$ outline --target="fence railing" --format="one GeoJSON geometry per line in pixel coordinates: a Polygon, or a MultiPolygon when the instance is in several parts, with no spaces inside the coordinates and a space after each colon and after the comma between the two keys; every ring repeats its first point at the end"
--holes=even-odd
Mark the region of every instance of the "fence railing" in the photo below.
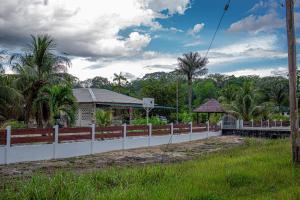
{"type": "Polygon", "coordinates": [[[289,127],[290,125],[290,121],[274,120],[266,120],[256,121],[252,120],[250,121],[243,121],[243,127],[257,127],[272,128],[289,127]]]}
{"type": "Polygon", "coordinates": [[[0,145],[16,145],[21,144],[44,143],[56,143],[73,142],[87,140],[103,140],[120,138],[129,137],[133,137],[159,135],[170,135],[189,134],[193,132],[218,131],[220,130],[220,126],[211,124],[208,129],[207,124],[191,124],[179,124],[157,125],[128,125],[104,127],[96,127],[93,125],[90,127],[61,128],[57,127],[40,129],[41,128],[21,129],[12,129],[8,126],[6,130],[0,130],[0,145]]]}

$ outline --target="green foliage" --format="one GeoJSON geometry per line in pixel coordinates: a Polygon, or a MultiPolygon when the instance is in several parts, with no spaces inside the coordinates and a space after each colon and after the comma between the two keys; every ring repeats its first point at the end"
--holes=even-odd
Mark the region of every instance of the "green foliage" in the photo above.
{"type": "Polygon", "coordinates": [[[194,105],[199,105],[206,101],[205,100],[213,98],[216,99],[217,97],[218,88],[216,86],[213,80],[207,79],[203,79],[205,80],[200,80],[194,81],[194,85],[193,90],[194,102],[193,100],[194,105]]]}
{"type": "Polygon", "coordinates": [[[57,55],[55,49],[55,44],[53,40],[50,36],[46,35],[40,35],[36,36],[32,36],[31,42],[28,47],[23,53],[19,54],[15,54],[11,56],[10,61],[12,68],[17,75],[17,78],[15,82],[17,88],[22,94],[24,98],[24,115],[25,123],[29,123],[30,117],[35,116],[39,127],[43,126],[43,121],[42,104],[36,104],[34,108],[33,103],[38,97],[40,91],[43,87],[51,85],[58,82],[63,82],[64,80],[61,75],[61,73],[66,71],[66,70],[71,64],[69,59],[63,56],[57,55]]]}
{"type": "Polygon", "coordinates": [[[213,124],[218,124],[216,123],[220,122],[222,115],[220,114],[211,114],[210,117],[210,123],[213,124]]]}
{"type": "Polygon", "coordinates": [[[270,116],[270,119],[279,121],[280,120],[285,121],[289,121],[290,120],[289,116],[287,116],[280,114],[274,114],[270,116]]]}
{"type": "Polygon", "coordinates": [[[9,120],[5,122],[2,126],[2,128],[6,128],[7,126],[11,126],[12,129],[17,129],[26,128],[26,125],[23,121],[9,120]]]}
{"type": "Polygon", "coordinates": [[[157,164],[155,165],[126,167],[114,166],[96,171],[82,174],[66,172],[59,172],[54,175],[36,175],[31,178],[25,180],[21,179],[19,181],[5,185],[0,193],[0,199],[7,200],[22,199],[26,200],[35,199],[130,199],[180,199],[185,200],[208,199],[291,199],[299,199],[300,193],[300,168],[293,165],[290,158],[290,140],[265,140],[260,139],[247,141],[245,145],[236,148],[203,155],[198,159],[189,161],[165,165],[157,164]]]}
{"type": "Polygon", "coordinates": [[[253,118],[258,115],[258,114],[263,112],[263,107],[259,107],[257,103],[257,94],[252,82],[245,82],[242,87],[239,88],[236,94],[235,100],[233,101],[228,105],[225,104],[225,106],[229,112],[230,112],[234,115],[235,115],[239,118],[243,119],[247,121],[251,120],[253,118]]]}
{"type": "Polygon", "coordinates": [[[44,118],[49,119],[52,125],[58,122],[56,121],[62,117],[60,116],[66,116],[70,124],[74,124],[75,120],[75,116],[77,108],[77,103],[75,98],[73,95],[72,89],[67,85],[68,86],[53,85],[55,86],[48,87],[44,87],[41,89],[37,99],[33,102],[37,105],[43,105],[42,110],[44,115],[44,118]],[[46,114],[49,116],[45,116],[46,114]]]}
{"type": "MultiPolygon", "coordinates": [[[[153,125],[163,125],[167,124],[167,122],[162,120],[158,117],[154,116],[150,117],[149,118],[149,123],[153,125]]],[[[132,119],[132,124],[137,125],[146,125],[147,123],[147,119],[145,118],[137,118],[133,120],[132,119]]]]}
{"type": "Polygon", "coordinates": [[[111,124],[112,118],[112,113],[109,111],[105,111],[101,109],[97,109],[95,114],[96,124],[99,126],[107,126],[111,124]]]}
{"type": "Polygon", "coordinates": [[[184,113],[179,113],[179,121],[183,123],[189,123],[193,121],[193,119],[192,114],[190,114],[187,112],[182,112],[184,113]]]}

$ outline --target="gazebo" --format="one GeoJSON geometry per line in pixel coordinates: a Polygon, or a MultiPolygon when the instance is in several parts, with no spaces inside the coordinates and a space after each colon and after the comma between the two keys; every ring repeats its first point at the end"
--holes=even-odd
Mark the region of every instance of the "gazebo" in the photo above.
{"type": "Polygon", "coordinates": [[[208,117],[208,119],[209,121],[210,113],[225,113],[225,111],[222,107],[220,103],[215,99],[209,99],[209,100],[205,102],[205,103],[201,105],[197,108],[192,111],[197,113],[197,123],[199,123],[199,113],[207,113],[208,117]]]}

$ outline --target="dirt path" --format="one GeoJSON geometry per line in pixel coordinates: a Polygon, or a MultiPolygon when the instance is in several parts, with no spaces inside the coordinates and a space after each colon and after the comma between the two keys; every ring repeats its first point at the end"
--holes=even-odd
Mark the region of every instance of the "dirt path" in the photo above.
{"type": "Polygon", "coordinates": [[[245,142],[242,138],[235,136],[221,136],[208,139],[176,144],[164,145],[148,148],[142,148],[123,151],[116,151],[91,155],[72,158],[53,160],[28,162],[6,165],[0,165],[0,182],[3,184],[8,181],[12,181],[15,179],[23,179],[30,178],[33,174],[38,172],[44,174],[50,175],[54,173],[58,170],[71,171],[79,173],[96,170],[110,166],[120,166],[143,165],[151,163],[170,163],[183,161],[192,159],[202,154],[226,149],[241,145],[245,142]]]}

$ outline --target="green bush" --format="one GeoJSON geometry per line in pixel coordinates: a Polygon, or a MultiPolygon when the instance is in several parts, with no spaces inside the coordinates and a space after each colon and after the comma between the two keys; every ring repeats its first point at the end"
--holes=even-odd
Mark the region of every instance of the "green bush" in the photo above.
{"type": "Polygon", "coordinates": [[[112,118],[112,113],[109,111],[105,111],[101,109],[98,109],[95,114],[96,124],[99,126],[107,126],[111,124],[112,118]]]}
{"type": "Polygon", "coordinates": [[[270,116],[270,119],[273,120],[279,120],[277,121],[281,120],[285,121],[289,121],[289,116],[287,116],[280,114],[274,114],[270,116]]]}
{"type": "Polygon", "coordinates": [[[182,112],[184,113],[179,113],[179,120],[183,123],[188,123],[192,121],[193,120],[192,115],[186,112],[182,112]]]}
{"type": "Polygon", "coordinates": [[[3,125],[2,128],[6,128],[7,126],[11,126],[12,129],[18,129],[25,128],[27,127],[25,123],[22,121],[12,120],[8,120],[10,121],[6,121],[3,125]]]}
{"type": "MultiPolygon", "coordinates": [[[[162,120],[158,117],[150,117],[149,119],[149,123],[153,125],[164,125],[168,122],[162,120]]],[[[132,124],[137,125],[146,125],[147,123],[147,122],[146,118],[139,118],[132,120],[132,124]]]]}

